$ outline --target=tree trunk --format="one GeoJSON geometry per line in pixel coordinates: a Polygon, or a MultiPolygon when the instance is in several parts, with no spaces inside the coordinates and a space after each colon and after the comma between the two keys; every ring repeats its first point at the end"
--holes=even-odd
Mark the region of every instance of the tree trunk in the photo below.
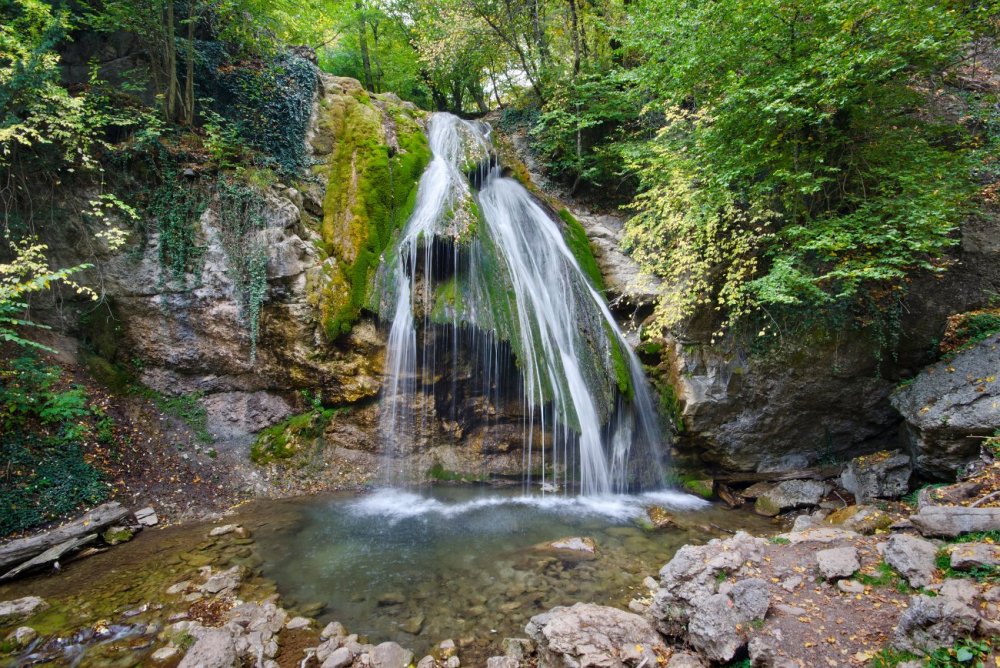
{"type": "Polygon", "coordinates": [[[573,71],[574,75],[579,74],[581,63],[581,47],[579,26],[577,10],[576,4],[576,0],[569,0],[569,5],[571,21],[571,33],[574,57],[573,64],[573,71]]]}
{"type": "Polygon", "coordinates": [[[489,108],[484,93],[483,88],[478,81],[470,81],[467,86],[468,91],[474,100],[480,113],[484,114],[488,112],[489,108]]]}
{"type": "Polygon", "coordinates": [[[358,13],[359,35],[359,46],[361,54],[366,89],[370,91],[374,91],[374,84],[367,38],[367,23],[362,2],[358,1],[355,4],[355,9],[358,13]]]}
{"type": "Polygon", "coordinates": [[[195,110],[194,87],[194,62],[195,58],[194,41],[195,37],[197,0],[190,0],[189,4],[186,55],[186,74],[184,100],[184,124],[190,126],[194,124],[195,110]]]}
{"type": "Polygon", "coordinates": [[[129,514],[128,510],[115,501],[100,506],[88,512],[78,519],[43,534],[15,540],[0,546],[0,571],[6,572],[10,567],[28,560],[56,546],[77,538],[93,533],[98,533],[104,528],[122,520],[129,514]]]}
{"type": "Polygon", "coordinates": [[[166,11],[165,15],[166,35],[165,45],[166,53],[165,61],[166,79],[166,115],[171,121],[176,120],[178,84],[176,62],[176,41],[174,7],[172,0],[165,0],[166,11]]]}

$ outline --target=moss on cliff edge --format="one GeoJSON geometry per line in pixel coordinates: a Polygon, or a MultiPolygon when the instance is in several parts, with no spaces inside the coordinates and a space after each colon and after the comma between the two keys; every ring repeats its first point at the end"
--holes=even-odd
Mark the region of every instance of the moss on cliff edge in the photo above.
{"type": "Polygon", "coordinates": [[[569,249],[576,259],[583,272],[589,279],[594,288],[599,292],[604,293],[606,288],[602,274],[593,252],[586,232],[583,227],[567,208],[562,208],[558,214],[565,224],[564,235],[563,235],[569,249]]]}
{"type": "Polygon", "coordinates": [[[362,91],[356,95],[338,95],[328,99],[323,110],[335,143],[329,161],[320,171],[326,174],[327,184],[321,233],[325,250],[334,261],[328,269],[329,276],[319,297],[321,320],[328,339],[333,340],[349,332],[365,304],[382,253],[405,223],[414,207],[419,179],[431,156],[427,141],[418,119],[419,112],[387,96],[378,106],[362,91]]]}

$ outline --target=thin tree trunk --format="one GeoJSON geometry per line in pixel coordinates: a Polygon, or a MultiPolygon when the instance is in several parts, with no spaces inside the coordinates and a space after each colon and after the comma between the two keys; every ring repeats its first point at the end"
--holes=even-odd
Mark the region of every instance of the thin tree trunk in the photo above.
{"type": "Polygon", "coordinates": [[[196,8],[197,0],[190,0],[189,4],[187,38],[186,59],[185,101],[184,108],[185,115],[184,122],[187,126],[193,125],[195,113],[194,86],[194,63],[195,57],[194,44],[196,24],[196,8]]]}
{"type": "Polygon", "coordinates": [[[489,110],[489,108],[482,87],[478,81],[470,81],[467,87],[470,94],[474,100],[480,113],[486,114],[489,110]]]}
{"type": "Polygon", "coordinates": [[[368,90],[374,91],[374,84],[367,38],[367,25],[362,2],[358,1],[355,4],[355,9],[358,13],[359,29],[359,45],[361,53],[363,69],[365,80],[365,85],[368,90]]]}
{"type": "Polygon", "coordinates": [[[579,75],[581,63],[581,50],[579,26],[577,13],[576,0],[569,0],[569,5],[571,20],[571,32],[574,57],[573,64],[573,71],[574,75],[579,75]]]}
{"type": "Polygon", "coordinates": [[[176,120],[177,95],[178,87],[176,64],[175,22],[174,7],[172,0],[166,0],[166,45],[166,68],[167,85],[166,90],[166,107],[167,115],[170,120],[176,120]]]}

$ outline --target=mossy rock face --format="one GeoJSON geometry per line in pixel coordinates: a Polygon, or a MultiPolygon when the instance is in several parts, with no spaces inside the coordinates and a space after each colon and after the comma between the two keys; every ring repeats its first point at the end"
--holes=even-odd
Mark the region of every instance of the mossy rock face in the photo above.
{"type": "Polygon", "coordinates": [[[265,465],[278,460],[290,459],[322,435],[323,431],[335,415],[335,409],[323,409],[297,415],[261,431],[251,448],[250,457],[253,462],[259,465],[265,465]]]}
{"type": "Polygon", "coordinates": [[[327,339],[335,340],[348,333],[363,309],[369,304],[380,257],[404,225],[414,207],[419,179],[431,157],[422,124],[423,113],[393,96],[379,96],[374,100],[363,91],[345,88],[327,95],[321,105],[320,134],[333,140],[329,145],[319,139],[319,152],[329,149],[326,162],[316,167],[315,172],[327,182],[320,233],[323,250],[328,256],[311,300],[318,308],[327,339]]]}
{"type": "Polygon", "coordinates": [[[703,498],[710,499],[714,493],[714,481],[710,479],[688,479],[683,482],[683,486],[685,490],[703,498]]]}

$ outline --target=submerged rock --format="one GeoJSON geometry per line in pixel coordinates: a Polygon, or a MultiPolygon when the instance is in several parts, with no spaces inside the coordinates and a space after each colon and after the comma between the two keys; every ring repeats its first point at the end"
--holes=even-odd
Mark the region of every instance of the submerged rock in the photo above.
{"type": "Polygon", "coordinates": [[[566,666],[600,666],[615,667],[656,666],[658,656],[666,656],[666,650],[658,635],[648,621],[638,615],[609,607],[583,603],[577,603],[571,607],[557,607],[545,613],[532,617],[525,628],[527,635],[537,644],[539,668],[562,668],[566,666]]]}
{"type": "Polygon", "coordinates": [[[0,602],[0,625],[5,625],[23,619],[27,618],[48,608],[48,603],[39,597],[31,596],[0,602]]]}

